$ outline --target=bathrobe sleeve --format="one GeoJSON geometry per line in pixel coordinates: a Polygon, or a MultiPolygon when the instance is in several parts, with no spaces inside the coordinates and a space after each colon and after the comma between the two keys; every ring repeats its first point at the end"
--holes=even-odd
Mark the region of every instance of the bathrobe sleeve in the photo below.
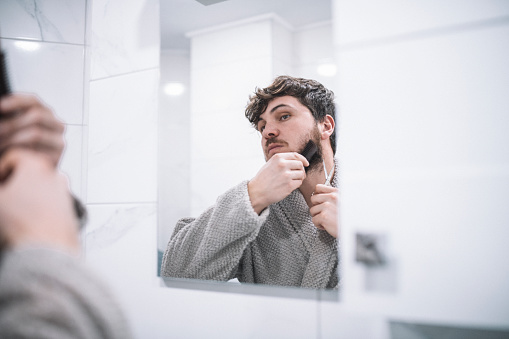
{"type": "Polygon", "coordinates": [[[161,274],[168,277],[200,279],[226,281],[235,277],[244,252],[250,243],[256,238],[261,227],[269,214],[269,207],[258,216],[252,208],[247,189],[247,180],[229,190],[218,198],[215,205],[211,207],[197,218],[186,218],[179,221],[168,244],[162,261],[161,274]]]}
{"type": "Polygon", "coordinates": [[[90,338],[107,339],[112,338],[132,338],[131,332],[119,307],[105,285],[78,259],[58,250],[46,248],[3,250],[0,264],[0,338],[49,338],[53,339],[90,338]]]}

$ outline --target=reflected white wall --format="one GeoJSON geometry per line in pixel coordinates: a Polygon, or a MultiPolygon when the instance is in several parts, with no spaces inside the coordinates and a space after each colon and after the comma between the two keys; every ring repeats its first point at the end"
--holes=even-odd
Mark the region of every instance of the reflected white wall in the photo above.
{"type": "Polygon", "coordinates": [[[163,253],[174,226],[180,218],[191,215],[190,207],[191,203],[190,186],[190,152],[191,148],[190,137],[191,130],[190,117],[190,59],[188,51],[176,50],[161,51],[160,103],[158,125],[158,169],[159,173],[158,188],[158,230],[158,250],[163,253]],[[179,84],[183,86],[183,92],[177,95],[165,92],[165,87],[169,84],[179,84]]]}
{"type": "Polygon", "coordinates": [[[180,218],[190,216],[196,217],[214,203],[218,196],[241,181],[252,178],[264,162],[259,135],[251,126],[243,114],[249,96],[256,88],[269,85],[277,75],[285,74],[316,79],[333,90],[335,76],[326,76],[319,74],[318,69],[321,65],[334,63],[332,43],[332,22],[320,22],[306,27],[292,27],[279,18],[272,15],[264,15],[238,22],[227,23],[219,28],[215,27],[190,34],[192,48],[189,55],[182,51],[163,51],[161,55],[161,85],[176,81],[186,84],[186,92],[175,98],[161,92],[159,152],[160,183],[159,190],[159,250],[163,252],[176,222],[180,218]]]}

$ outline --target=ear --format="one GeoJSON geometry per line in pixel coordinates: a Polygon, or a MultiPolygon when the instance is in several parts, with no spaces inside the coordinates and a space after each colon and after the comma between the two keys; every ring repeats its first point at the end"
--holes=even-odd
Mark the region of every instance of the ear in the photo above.
{"type": "Polygon", "coordinates": [[[329,115],[326,115],[323,122],[320,123],[321,127],[321,139],[323,140],[327,140],[332,134],[334,132],[335,124],[333,117],[329,115]]]}

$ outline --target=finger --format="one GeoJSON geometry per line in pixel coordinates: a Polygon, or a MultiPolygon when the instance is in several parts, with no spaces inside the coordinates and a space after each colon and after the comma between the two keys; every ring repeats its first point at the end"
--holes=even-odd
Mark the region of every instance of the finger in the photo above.
{"type": "Polygon", "coordinates": [[[310,214],[313,218],[314,217],[320,213],[323,209],[323,206],[319,205],[315,205],[310,208],[310,214]]]}
{"type": "Polygon", "coordinates": [[[305,169],[304,165],[301,161],[295,160],[287,160],[286,163],[289,169],[293,170],[304,171],[305,171],[305,169]]]}
{"type": "Polygon", "coordinates": [[[289,152],[291,153],[286,153],[290,155],[290,159],[292,158],[299,161],[300,162],[306,167],[309,166],[309,163],[307,159],[302,155],[296,152],[289,152]]]}
{"type": "Polygon", "coordinates": [[[11,150],[4,153],[0,158],[0,182],[4,182],[11,174],[14,170],[16,166],[19,161],[19,152],[13,151],[15,150],[11,150]]]}
{"type": "Polygon", "coordinates": [[[7,140],[2,140],[0,143],[0,152],[4,152],[8,149],[15,148],[25,148],[42,152],[51,159],[53,163],[58,163],[61,154],[66,146],[63,138],[61,135],[57,135],[53,133],[42,132],[34,126],[30,128],[26,129],[19,132],[11,138],[7,140]]]}
{"type": "Polygon", "coordinates": [[[30,163],[30,158],[37,154],[32,151],[19,149],[11,149],[5,152],[0,159],[0,177],[4,180],[12,173],[21,169],[29,167],[32,168],[38,168],[37,164],[30,163]]]}
{"type": "Polygon", "coordinates": [[[323,216],[322,218],[322,213],[320,213],[312,217],[312,221],[316,228],[320,229],[321,230],[325,230],[323,216]]]}
{"type": "Polygon", "coordinates": [[[38,126],[38,127],[51,132],[62,134],[65,130],[65,126],[61,121],[57,120],[51,111],[42,107],[31,107],[30,109],[9,119],[5,119],[0,122],[0,133],[3,138],[8,138],[12,135],[25,128],[32,126],[38,126]]]}
{"type": "Polygon", "coordinates": [[[314,191],[315,194],[328,193],[337,192],[338,190],[336,187],[328,186],[329,185],[317,184],[314,191]]]}
{"type": "Polygon", "coordinates": [[[21,94],[13,94],[3,97],[0,101],[0,112],[5,113],[28,109],[29,107],[33,107],[37,106],[42,107],[41,101],[36,97],[32,95],[21,94]]]}
{"type": "Polygon", "coordinates": [[[337,201],[338,199],[337,194],[333,193],[322,193],[320,194],[313,194],[311,197],[311,201],[312,205],[327,204],[329,204],[333,206],[337,206],[337,201]]]}
{"type": "Polygon", "coordinates": [[[306,178],[306,174],[304,170],[299,171],[295,170],[290,170],[292,171],[288,171],[287,174],[288,178],[292,180],[298,180],[302,181],[306,178]]]}
{"type": "Polygon", "coordinates": [[[61,135],[41,130],[35,126],[30,127],[20,131],[9,139],[5,139],[0,141],[0,149],[14,146],[19,145],[36,149],[54,149],[60,152],[65,147],[65,143],[63,138],[61,135]]]}

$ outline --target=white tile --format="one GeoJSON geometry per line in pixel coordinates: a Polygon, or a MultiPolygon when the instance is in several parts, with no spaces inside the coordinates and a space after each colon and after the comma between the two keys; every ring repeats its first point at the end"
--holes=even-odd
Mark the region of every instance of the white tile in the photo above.
{"type": "MultiPolygon", "coordinates": [[[[214,65],[235,62],[240,60],[267,57],[272,55],[272,20],[268,19],[262,21],[231,27],[216,31],[209,32],[191,37],[191,67],[193,70],[214,65]]],[[[222,78],[217,78],[218,81],[222,78]]]]}
{"type": "Polygon", "coordinates": [[[84,58],[84,47],[75,45],[36,42],[2,39],[2,47],[7,55],[7,62],[12,90],[17,91],[35,93],[54,110],[55,114],[67,124],[82,124],[83,102],[84,58]]]}
{"type": "MultiPolygon", "coordinates": [[[[295,76],[295,68],[293,64],[287,62],[283,62],[277,59],[276,58],[273,62],[272,68],[273,78],[274,78],[280,75],[288,75],[295,76]]],[[[269,85],[269,84],[266,85],[262,87],[265,87],[269,85]]]]}
{"type": "Polygon", "coordinates": [[[68,125],[66,128],[65,137],[66,145],[60,164],[60,168],[69,178],[71,190],[75,195],[83,200],[81,189],[82,189],[82,141],[83,127],[68,125]]]}
{"type": "Polygon", "coordinates": [[[37,0],[33,1],[0,1],[0,32],[2,37],[28,39],[51,42],[65,43],[84,44],[85,40],[85,21],[86,1],[76,0],[71,0],[63,2],[56,2],[50,1],[37,0]]]}
{"type": "Polygon", "coordinates": [[[191,202],[190,189],[191,176],[190,167],[190,152],[189,133],[181,128],[177,127],[168,129],[163,131],[173,136],[164,141],[160,138],[159,147],[158,178],[158,198],[159,210],[158,221],[159,225],[158,232],[158,248],[164,249],[175,225],[178,219],[190,215],[190,200],[191,202]]]}
{"type": "Polygon", "coordinates": [[[269,57],[257,58],[247,59],[221,64],[199,69],[193,69],[191,76],[191,111],[193,116],[202,115],[209,115],[212,111],[220,112],[227,109],[239,109],[239,114],[242,114],[243,109],[247,103],[249,96],[254,92],[256,87],[266,87],[273,81],[272,66],[273,59],[269,57]]]}
{"type": "Polygon", "coordinates": [[[345,309],[341,301],[322,301],[319,303],[320,321],[320,338],[327,339],[337,339],[341,338],[358,339],[390,339],[388,323],[383,317],[371,314],[368,309],[363,312],[355,312],[345,309]]]}
{"type": "Polygon", "coordinates": [[[222,194],[234,186],[245,180],[248,180],[255,176],[259,169],[263,166],[265,162],[262,157],[252,157],[247,156],[240,158],[235,158],[211,160],[199,161],[194,161],[191,166],[191,216],[196,217],[216,202],[218,196],[222,194]]]}
{"type": "Polygon", "coordinates": [[[508,296],[503,286],[509,276],[507,268],[500,265],[498,258],[508,257],[507,248],[501,240],[509,236],[503,225],[509,223],[509,215],[500,202],[508,200],[509,184],[509,119],[506,113],[509,106],[506,83],[509,76],[506,61],[509,57],[509,24],[447,34],[339,53],[340,73],[340,106],[341,112],[339,148],[342,171],[342,211],[345,293],[350,299],[350,307],[413,320],[452,322],[482,326],[507,326],[508,296]],[[397,291],[393,293],[366,291],[366,283],[370,276],[363,267],[353,262],[354,234],[358,230],[378,231],[387,234],[392,242],[390,255],[396,268],[397,291]],[[434,277],[424,285],[416,286],[429,277],[434,277]]]}
{"type": "Polygon", "coordinates": [[[339,100],[343,130],[343,153],[352,160],[344,166],[344,170],[389,170],[397,168],[432,168],[448,166],[474,166],[507,165],[509,150],[508,133],[509,119],[506,113],[509,102],[505,87],[509,74],[506,62],[509,56],[509,40],[505,39],[509,32],[509,25],[497,28],[483,29],[475,31],[376,47],[366,50],[340,53],[339,100]]]}
{"type": "Polygon", "coordinates": [[[295,63],[296,65],[320,62],[324,60],[330,60],[334,58],[334,53],[332,31],[332,23],[324,23],[324,24],[303,29],[297,30],[294,34],[294,43],[295,63]]]}
{"type": "MultiPolygon", "coordinates": [[[[338,73],[333,76],[325,76],[319,73],[319,67],[324,64],[320,63],[308,63],[308,64],[297,66],[295,67],[294,76],[298,77],[302,77],[307,79],[311,79],[315,80],[319,82],[327,88],[331,90],[336,94],[337,81],[336,77],[338,73]]],[[[336,96],[336,100],[341,99],[336,96]]],[[[334,65],[334,62],[330,63],[334,65]]]]}
{"type": "Polygon", "coordinates": [[[156,275],[156,268],[157,256],[155,239],[157,209],[155,204],[87,205],[89,220],[84,232],[86,259],[89,264],[114,286],[121,282],[125,289],[137,288],[141,284],[148,284],[156,275]]]}
{"type": "Polygon", "coordinates": [[[90,106],[88,156],[88,203],[111,202],[156,202],[157,170],[157,102],[158,70],[153,70],[91,82],[90,94],[90,106]]]}
{"type": "Polygon", "coordinates": [[[262,155],[261,140],[261,136],[252,126],[244,115],[242,109],[225,111],[221,114],[211,114],[208,116],[201,116],[191,121],[191,161],[198,160],[220,159],[232,157],[237,157],[257,155],[262,155]]]}
{"type": "Polygon", "coordinates": [[[97,79],[115,75],[124,74],[129,72],[158,67],[159,61],[160,33],[158,0],[133,1],[111,0],[98,0],[92,2],[91,51],[91,79],[97,79]]]}
{"type": "Polygon", "coordinates": [[[193,338],[302,338],[310,339],[319,338],[317,331],[317,309],[316,300],[307,300],[249,295],[170,288],[166,288],[143,295],[133,293],[130,297],[134,314],[133,318],[141,320],[136,322],[136,334],[141,338],[167,338],[169,334],[174,337],[193,338]]]}
{"type": "Polygon", "coordinates": [[[278,22],[274,21],[272,24],[272,57],[281,62],[293,64],[294,60],[293,43],[294,43],[293,38],[294,38],[292,30],[278,22]]]}
{"type": "Polygon", "coordinates": [[[466,24],[480,21],[506,17],[509,13],[509,2],[502,0],[471,0],[467,1],[457,0],[442,1],[438,0],[431,0],[407,2],[403,0],[378,1],[368,0],[357,1],[335,0],[333,8],[333,17],[335,21],[335,43],[344,44],[361,41],[401,35],[413,32],[466,24]]]}
{"type": "Polygon", "coordinates": [[[190,72],[190,55],[188,51],[170,50],[162,50],[160,59],[161,77],[161,82],[168,81],[179,81],[184,83],[187,85],[189,84],[190,72]]]}

